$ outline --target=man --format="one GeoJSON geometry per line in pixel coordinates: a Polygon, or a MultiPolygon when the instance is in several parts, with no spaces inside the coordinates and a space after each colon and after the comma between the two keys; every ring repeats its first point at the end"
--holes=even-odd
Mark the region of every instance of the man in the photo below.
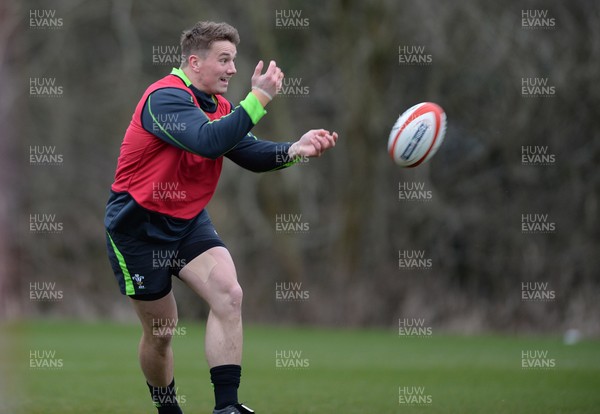
{"type": "Polygon", "coordinates": [[[255,412],[239,403],[237,395],[241,375],[242,333],[241,307],[242,293],[231,256],[216,232],[205,209],[215,190],[225,156],[242,167],[257,172],[286,168],[300,158],[318,156],[336,144],[337,133],[312,129],[291,145],[257,140],[250,131],[266,113],[265,108],[281,87],[284,75],[273,60],[263,74],[263,61],[258,62],[251,80],[252,89],[236,108],[222,96],[236,72],[235,61],[239,36],[236,29],[226,23],[200,22],[181,36],[182,64],[169,75],[149,86],[138,103],[122,144],[114,181],[106,210],[105,223],[109,259],[123,294],[129,296],[143,328],[139,349],[140,364],[153,400],[160,414],[182,413],[176,398],[171,340],[177,317],[176,303],[171,288],[171,275],[175,275],[211,306],[206,328],[205,349],[215,396],[214,413],[238,414],[255,412]]]}

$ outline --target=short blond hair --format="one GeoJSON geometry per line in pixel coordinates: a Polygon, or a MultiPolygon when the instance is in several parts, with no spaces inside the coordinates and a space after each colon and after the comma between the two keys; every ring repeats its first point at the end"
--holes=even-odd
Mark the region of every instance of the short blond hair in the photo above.
{"type": "Polygon", "coordinates": [[[240,40],[238,32],[233,26],[223,22],[219,23],[208,21],[199,21],[192,28],[184,31],[181,36],[180,40],[181,52],[184,58],[182,60],[182,67],[187,66],[187,58],[192,54],[196,53],[201,55],[205,55],[215,41],[227,40],[238,46],[240,40]]]}

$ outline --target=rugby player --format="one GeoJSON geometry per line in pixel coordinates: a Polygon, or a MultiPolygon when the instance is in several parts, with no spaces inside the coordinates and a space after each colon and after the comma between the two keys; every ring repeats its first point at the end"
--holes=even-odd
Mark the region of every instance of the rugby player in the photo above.
{"type": "Polygon", "coordinates": [[[274,171],[288,167],[303,157],[317,157],[335,145],[338,135],[322,129],[310,130],[294,143],[278,143],[257,139],[250,131],[266,114],[265,108],[281,88],[284,74],[273,60],[265,67],[262,61],[258,62],[251,79],[251,91],[236,107],[223,97],[236,70],[235,63],[240,34],[227,23],[199,22],[181,35],[182,65],[148,87],[136,107],[122,143],[104,220],[109,259],[122,293],[128,296],[142,325],[142,334],[138,349],[140,365],[154,403],[160,414],[182,414],[176,393],[171,342],[178,315],[170,278],[175,275],[210,306],[205,337],[205,353],[214,390],[214,414],[239,414],[255,412],[238,402],[242,357],[242,290],[238,282],[233,261],[225,245],[215,230],[205,209],[215,191],[225,156],[243,168],[256,172],[274,171]],[[155,259],[176,256],[176,261],[155,259]]]}

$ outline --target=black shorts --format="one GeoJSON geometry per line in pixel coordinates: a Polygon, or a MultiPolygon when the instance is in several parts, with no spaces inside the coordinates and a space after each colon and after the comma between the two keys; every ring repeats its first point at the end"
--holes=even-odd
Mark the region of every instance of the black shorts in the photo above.
{"type": "Polygon", "coordinates": [[[106,239],[109,259],[122,294],[140,300],[157,300],[167,295],[171,290],[171,279],[172,275],[178,276],[181,269],[192,260],[210,248],[218,246],[225,246],[216,231],[207,213],[204,209],[194,222],[193,228],[181,240],[155,241],[145,240],[129,235],[113,231],[106,231],[106,239]]]}

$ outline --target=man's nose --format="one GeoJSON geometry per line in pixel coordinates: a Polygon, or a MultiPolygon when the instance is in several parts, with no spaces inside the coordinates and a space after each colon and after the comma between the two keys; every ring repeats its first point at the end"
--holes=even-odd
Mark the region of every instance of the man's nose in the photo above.
{"type": "Polygon", "coordinates": [[[234,61],[233,63],[232,61],[227,71],[228,73],[228,74],[232,75],[236,73],[238,73],[237,72],[234,61]]]}

